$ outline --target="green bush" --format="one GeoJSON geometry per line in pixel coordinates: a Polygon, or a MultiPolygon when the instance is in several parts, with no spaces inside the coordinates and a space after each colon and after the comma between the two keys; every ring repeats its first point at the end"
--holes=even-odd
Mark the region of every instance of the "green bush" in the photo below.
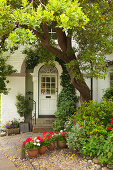
{"type": "Polygon", "coordinates": [[[104,92],[103,98],[108,99],[113,99],[113,86],[111,87],[106,89],[104,92]]]}
{"type": "Polygon", "coordinates": [[[66,137],[67,142],[67,146],[72,149],[77,150],[79,150],[81,147],[84,140],[86,140],[86,136],[85,129],[84,127],[78,124],[74,125],[73,125],[70,131],[70,132],[67,133],[67,139],[66,137]]]}
{"type": "Polygon", "coordinates": [[[64,127],[65,121],[61,120],[55,120],[52,125],[53,130],[58,132],[63,129],[64,129],[64,127]]]}
{"type": "Polygon", "coordinates": [[[16,96],[16,104],[15,104],[17,108],[17,111],[20,116],[20,117],[24,117],[25,121],[28,119],[29,119],[31,112],[31,110],[29,106],[29,100],[25,98],[26,97],[21,94],[20,94],[16,96]]]}
{"type": "Polygon", "coordinates": [[[109,125],[111,127],[113,127],[113,123],[110,123],[113,117],[113,101],[111,100],[101,100],[100,103],[95,102],[91,101],[88,103],[86,102],[82,103],[80,107],[78,107],[78,111],[73,115],[73,121],[78,123],[82,125],[85,123],[85,127],[87,136],[93,135],[96,134],[99,136],[99,135],[103,135],[106,136],[109,131],[108,129],[109,125]]]}
{"type": "Polygon", "coordinates": [[[83,147],[81,149],[82,154],[83,152],[84,157],[87,156],[89,156],[93,158],[93,157],[97,157],[102,165],[109,164],[113,164],[113,134],[109,134],[107,138],[104,138],[104,136],[99,136],[95,135],[89,136],[91,137],[86,140],[88,141],[84,141],[83,147]]]}

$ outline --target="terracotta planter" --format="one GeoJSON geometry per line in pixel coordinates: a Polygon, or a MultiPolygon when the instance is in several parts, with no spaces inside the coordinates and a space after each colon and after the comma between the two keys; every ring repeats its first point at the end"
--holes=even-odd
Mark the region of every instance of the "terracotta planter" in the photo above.
{"type": "Polygon", "coordinates": [[[57,146],[60,148],[66,148],[66,141],[57,141],[57,146]]]}
{"type": "Polygon", "coordinates": [[[27,150],[27,151],[29,158],[36,158],[38,154],[38,149],[33,149],[35,150],[27,150]]]}
{"type": "Polygon", "coordinates": [[[47,149],[50,151],[54,150],[55,148],[55,143],[53,141],[48,147],[47,145],[47,149]]]}
{"type": "Polygon", "coordinates": [[[7,135],[14,134],[19,134],[19,128],[13,128],[9,129],[6,129],[7,135]]]}
{"type": "Polygon", "coordinates": [[[41,146],[43,147],[39,148],[39,154],[45,154],[46,150],[46,146],[41,146]]]}

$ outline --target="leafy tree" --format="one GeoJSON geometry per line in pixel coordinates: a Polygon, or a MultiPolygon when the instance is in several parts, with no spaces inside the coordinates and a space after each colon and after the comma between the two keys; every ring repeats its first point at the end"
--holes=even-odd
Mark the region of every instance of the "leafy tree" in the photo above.
{"type": "Polygon", "coordinates": [[[113,38],[112,40],[113,32],[113,24],[112,20],[113,16],[113,0],[64,0],[51,0],[45,1],[29,0],[21,0],[20,3],[12,0],[1,0],[0,4],[1,8],[0,19],[1,19],[0,23],[2,27],[1,32],[2,35],[7,35],[7,33],[12,32],[9,36],[9,40],[13,40],[10,42],[19,43],[31,43],[37,39],[43,46],[47,50],[54,55],[61,59],[66,64],[68,72],[71,78],[73,85],[80,93],[83,99],[87,101],[90,100],[90,90],[86,83],[84,79],[84,72],[89,77],[103,78],[105,75],[107,62],[106,61],[105,55],[112,53],[113,47],[113,38]],[[55,30],[57,42],[57,44],[49,32],[51,27],[55,30]],[[6,28],[4,27],[4,23],[5,19],[7,21],[6,28]],[[74,40],[74,47],[72,44],[72,40],[74,40]],[[6,13],[8,13],[8,18],[6,18],[6,13]],[[9,24],[10,28],[7,30],[9,24]]]}

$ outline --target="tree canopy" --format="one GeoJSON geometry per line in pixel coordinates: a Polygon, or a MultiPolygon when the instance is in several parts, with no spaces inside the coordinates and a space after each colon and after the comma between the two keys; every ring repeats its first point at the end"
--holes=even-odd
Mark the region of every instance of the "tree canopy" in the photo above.
{"type": "MultiPolygon", "coordinates": [[[[9,47],[19,43],[23,44],[28,43],[40,42],[45,49],[65,62],[74,87],[79,91],[83,99],[88,101],[90,98],[90,90],[86,83],[84,79],[84,72],[86,77],[92,77],[101,78],[105,77],[106,69],[107,64],[105,54],[111,54],[113,50],[113,11],[113,0],[53,0],[44,1],[38,0],[23,0],[19,1],[13,0],[1,0],[0,5],[0,39],[2,47],[7,45],[9,47]],[[57,42],[50,33],[50,27],[54,30],[56,37],[57,42]],[[7,37],[9,39],[6,41],[7,37]]],[[[48,55],[48,60],[52,60],[51,59],[48,55]]]]}

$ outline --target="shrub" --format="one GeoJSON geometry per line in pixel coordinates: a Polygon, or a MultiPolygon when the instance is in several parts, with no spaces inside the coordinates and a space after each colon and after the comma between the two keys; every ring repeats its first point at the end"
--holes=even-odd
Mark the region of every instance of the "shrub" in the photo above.
{"type": "Polygon", "coordinates": [[[106,89],[104,92],[103,98],[108,99],[113,99],[113,86],[111,87],[106,89]]]}
{"type": "Polygon", "coordinates": [[[29,100],[25,98],[26,97],[20,94],[16,96],[16,101],[17,99],[15,106],[16,104],[18,115],[19,113],[20,117],[24,117],[25,121],[29,118],[31,110],[29,106],[29,100]]]}
{"type": "Polygon", "coordinates": [[[61,120],[55,120],[52,125],[53,130],[56,131],[61,131],[59,130],[64,129],[64,127],[65,121],[61,120]]]}
{"type": "Polygon", "coordinates": [[[103,135],[106,136],[109,130],[108,129],[109,125],[111,128],[113,125],[113,124],[109,122],[112,120],[113,114],[113,101],[111,100],[101,100],[100,103],[95,102],[91,101],[89,103],[85,102],[81,104],[82,105],[78,108],[78,112],[75,113],[73,117],[73,121],[76,122],[77,122],[83,126],[85,121],[85,127],[87,136],[97,134],[99,137],[99,135],[103,135]]]}
{"type": "Polygon", "coordinates": [[[107,138],[104,138],[104,136],[96,136],[98,135],[89,136],[91,137],[86,140],[88,141],[85,141],[81,150],[81,152],[82,152],[84,156],[89,156],[93,158],[93,157],[97,157],[102,165],[109,164],[113,164],[113,134],[109,134],[107,138]]]}
{"type": "Polygon", "coordinates": [[[86,136],[84,127],[79,125],[78,123],[75,125],[73,125],[70,131],[70,132],[67,133],[67,139],[66,137],[68,147],[72,149],[76,150],[80,149],[84,140],[86,140],[86,136]]]}

